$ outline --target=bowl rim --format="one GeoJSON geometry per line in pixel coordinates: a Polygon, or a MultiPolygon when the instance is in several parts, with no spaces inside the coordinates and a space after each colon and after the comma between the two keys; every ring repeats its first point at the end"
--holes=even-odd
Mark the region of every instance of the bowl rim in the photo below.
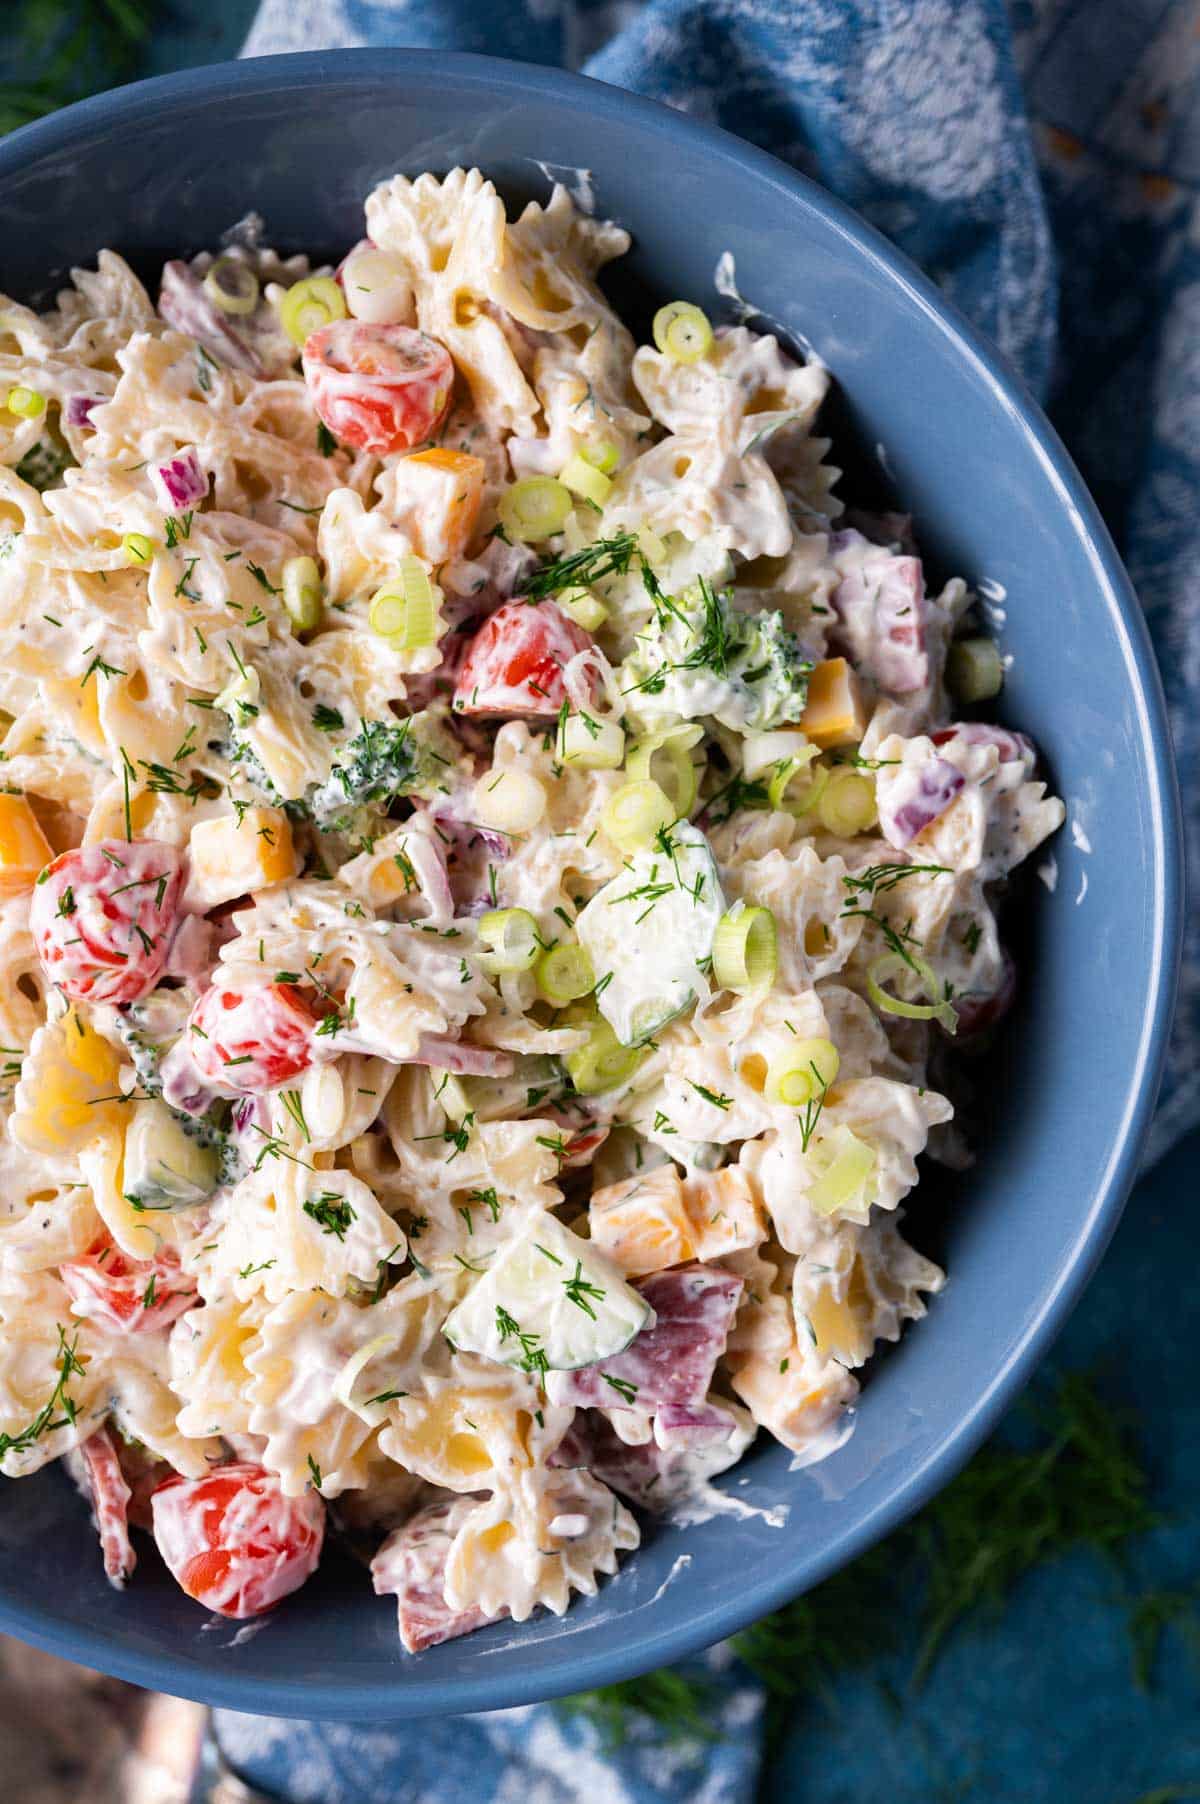
{"type": "Polygon", "coordinates": [[[1057,1336],[1108,1246],[1134,1179],[1161,1077],[1174,1003],[1183,923],[1183,837],[1181,809],[1164,694],[1143,612],[1095,503],[1061,441],[1011,365],[898,249],[823,187],[736,136],[626,90],[562,70],[476,54],[405,48],[364,48],[304,52],[220,62],[135,82],[76,103],[0,140],[0,180],[108,126],[159,116],[176,100],[288,92],[348,78],[404,82],[436,66],[458,86],[572,101],[616,125],[632,116],[648,127],[779,190],[802,209],[822,216],[884,280],[897,283],[1015,421],[1069,514],[1113,623],[1136,708],[1148,768],[1154,903],[1149,926],[1154,956],[1138,1040],[1107,1166],[1069,1255],[968,1413],[930,1448],[886,1498],[814,1554],[800,1549],[781,1559],[775,1576],[611,1651],[563,1653],[561,1680],[548,1673],[522,1673],[519,1656],[483,1676],[423,1681],[417,1661],[400,1681],[339,1680],[335,1663],[317,1678],[259,1680],[176,1653],[145,1652],[79,1622],[68,1625],[43,1605],[0,1599],[0,1631],[143,1686],[243,1711],[355,1721],[465,1713],[523,1705],[624,1679],[692,1655],[824,1580],[910,1516],[952,1478],[995,1426],[1057,1336]]]}

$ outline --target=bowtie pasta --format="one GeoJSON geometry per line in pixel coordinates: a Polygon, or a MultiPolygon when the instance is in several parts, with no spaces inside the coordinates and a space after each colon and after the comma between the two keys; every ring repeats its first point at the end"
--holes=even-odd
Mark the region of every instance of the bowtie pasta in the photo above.
{"type": "Polygon", "coordinates": [[[17,1478],[62,1455],[93,1508],[108,1577],[126,1582],[141,1529],[193,1599],[231,1617],[264,1611],[306,1580],[333,1532],[362,1553],[410,1651],[595,1590],[652,1515],[694,1498],[766,1429],[807,1464],[839,1445],[871,1350],[920,1316],[944,1277],[899,1232],[922,1153],[962,1163],[953,1048],[989,1032],[1015,990],[995,903],[1008,874],[1063,821],[1027,738],[979,719],[1003,672],[962,580],[930,593],[904,517],[847,513],[817,420],[828,373],[742,325],[715,329],[690,301],[664,306],[639,347],[597,283],[627,235],[578,211],[562,187],[514,220],[481,173],[387,180],[366,201],[366,234],[334,271],[273,253],[249,221],[219,249],[165,265],[155,298],[110,250],[44,313],[0,303],[0,867],[3,1198],[0,1226],[0,1470],[17,1478]]]}

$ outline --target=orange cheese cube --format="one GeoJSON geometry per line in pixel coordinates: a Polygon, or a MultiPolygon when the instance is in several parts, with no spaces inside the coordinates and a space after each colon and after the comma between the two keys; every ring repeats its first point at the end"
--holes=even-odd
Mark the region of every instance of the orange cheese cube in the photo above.
{"type": "Polygon", "coordinates": [[[0,797],[0,894],[10,894],[33,885],[39,873],[53,858],[54,854],[26,797],[22,795],[3,793],[0,797]]]}
{"type": "Polygon", "coordinates": [[[844,658],[837,657],[819,662],[810,674],[806,706],[800,722],[801,729],[810,741],[824,749],[860,740],[867,725],[866,707],[858,677],[844,658]]]}
{"type": "Polygon", "coordinates": [[[739,1167],[731,1167],[684,1182],[672,1166],[663,1166],[644,1176],[624,1180],[593,1193],[589,1212],[591,1239],[628,1275],[644,1275],[695,1259],[712,1260],[759,1243],[766,1233],[761,1210],[747,1173],[739,1167]]]}
{"type": "Polygon", "coordinates": [[[183,898],[184,907],[202,912],[246,894],[291,880],[299,868],[289,821],[281,811],[268,807],[244,808],[240,819],[231,814],[200,822],[192,830],[189,845],[189,872],[183,898]]]}
{"type": "Polygon", "coordinates": [[[485,467],[481,458],[459,451],[434,447],[405,457],[393,467],[391,509],[395,524],[407,535],[417,555],[435,566],[461,555],[475,530],[483,491],[485,467]]]}

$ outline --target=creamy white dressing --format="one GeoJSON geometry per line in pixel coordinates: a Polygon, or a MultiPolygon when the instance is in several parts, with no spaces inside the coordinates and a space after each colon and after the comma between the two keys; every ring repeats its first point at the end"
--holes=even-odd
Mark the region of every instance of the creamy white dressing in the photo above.
{"type": "MultiPolygon", "coordinates": [[[[889,1012],[887,997],[954,1003],[964,1037],[1002,1015],[1013,979],[995,910],[998,884],[1062,822],[1028,742],[977,720],[955,726],[942,668],[973,597],[958,578],[932,596],[899,516],[846,515],[818,415],[830,378],[804,337],[754,332],[729,251],[713,273],[728,318],[694,362],[632,340],[595,278],[629,238],[598,217],[589,171],[539,163],[554,191],[513,220],[480,171],[384,181],[365,204],[382,287],[303,358],[283,323],[308,260],[274,256],[254,218],[227,234],[226,254],[258,283],[247,312],[224,309],[210,251],[167,268],[158,304],[109,252],[42,318],[3,303],[5,378],[45,395],[48,415],[0,428],[0,707],[7,717],[0,926],[10,952],[1,1037],[20,1069],[0,1096],[8,1178],[0,1228],[0,1418],[11,1476],[72,1448],[107,1418],[192,1484],[231,1453],[257,1474],[225,1512],[233,1561],[199,1600],[226,1609],[303,1582],[327,1508],[391,1534],[378,1567],[411,1647],[594,1594],[641,1535],[627,1499],[683,1527],[725,1516],[784,1527],[789,1505],[727,1478],[760,1426],[790,1450],[793,1471],[836,1456],[853,1431],[858,1366],[924,1313],[943,1276],[895,1227],[925,1151],[949,1158],[949,1103],[928,1086],[931,1027],[889,1012]],[[654,1405],[652,1285],[697,1260],[720,1272],[730,1300],[721,1332],[658,1295],[694,1395],[654,1405]],[[720,917],[735,903],[770,910],[777,942],[770,984],[748,990],[712,966],[720,917]],[[630,836],[613,804],[661,734],[686,801],[682,819],[630,836]],[[569,478],[563,529],[527,546],[492,532],[513,478],[569,478]],[[56,1322],[79,1320],[74,1422],[21,1442],[56,1382],[56,1322]],[[139,912],[131,838],[163,848],[182,881],[139,912]],[[805,1102],[789,1063],[805,1040],[833,1041],[839,1077],[805,1102]],[[561,1007],[552,957],[583,948],[597,987],[561,1007]],[[165,514],[162,468],[191,472],[194,503],[165,514]],[[523,910],[507,968],[484,914],[523,910]],[[286,1537],[269,1574],[248,1550],[264,1523],[286,1537]],[[379,592],[403,604],[405,630],[380,630],[379,592]],[[43,887],[44,832],[69,862],[43,887]],[[605,1408],[561,1402],[610,1380],[605,1408]],[[115,1298],[146,1317],[114,1329],[115,1298]],[[518,616],[524,665],[500,624],[518,616]],[[57,416],[73,465],[45,428],[57,416]]],[[[168,1491],[158,1538],[182,1582],[212,1531],[192,1491],[168,1491]]],[[[691,1568],[685,1551],[646,1600],[615,1586],[604,1613],[654,1606],[691,1568]]],[[[997,628],[1008,596],[984,578],[978,609],[997,628]]],[[[488,1651],[510,1654],[520,1641],[493,1628],[488,1651]]]]}

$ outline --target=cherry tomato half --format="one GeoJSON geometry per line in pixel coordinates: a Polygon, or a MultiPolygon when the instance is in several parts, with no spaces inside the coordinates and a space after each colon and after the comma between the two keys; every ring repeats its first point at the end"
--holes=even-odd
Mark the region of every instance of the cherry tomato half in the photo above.
{"type": "Polygon", "coordinates": [[[453,707],[459,713],[541,719],[556,716],[565,698],[563,666],[593,643],[587,633],[564,615],[551,600],[537,604],[515,601],[505,604],[488,617],[471,642],[456,679],[453,707]]]}
{"type": "Polygon", "coordinates": [[[323,326],[309,336],[302,350],[302,369],[312,404],[322,422],[340,443],[378,455],[407,450],[430,437],[449,403],[454,377],[453,359],[441,344],[413,327],[345,319],[323,326]]]}
{"type": "Polygon", "coordinates": [[[96,1252],[62,1263],[59,1275],[73,1302],[73,1313],[116,1333],[129,1334],[163,1329],[194,1305],[198,1297],[195,1282],[181,1271],[177,1253],[166,1249],[151,1260],[133,1260],[110,1244],[96,1252]]]}
{"type": "Polygon", "coordinates": [[[301,993],[290,985],[275,984],[247,991],[224,985],[218,980],[197,1001],[190,1016],[185,1038],[194,1066],[206,1081],[232,1093],[256,1093],[272,1089],[299,1075],[312,1061],[316,1018],[301,993]]]}
{"type": "Polygon", "coordinates": [[[157,1488],[151,1499],[154,1536],[163,1560],[182,1588],[193,1599],[225,1617],[245,1618],[269,1609],[305,1582],[318,1563],[324,1537],[325,1509],[320,1496],[310,1491],[294,1499],[284,1496],[277,1476],[251,1462],[230,1462],[197,1480],[174,1475],[157,1488]]]}
{"type": "Polygon", "coordinates": [[[175,848],[162,842],[107,840],[62,853],[43,872],[34,888],[30,911],[30,926],[46,975],[73,999],[120,1004],[136,1001],[154,988],[167,960],[181,885],[181,860],[175,848]]]}

